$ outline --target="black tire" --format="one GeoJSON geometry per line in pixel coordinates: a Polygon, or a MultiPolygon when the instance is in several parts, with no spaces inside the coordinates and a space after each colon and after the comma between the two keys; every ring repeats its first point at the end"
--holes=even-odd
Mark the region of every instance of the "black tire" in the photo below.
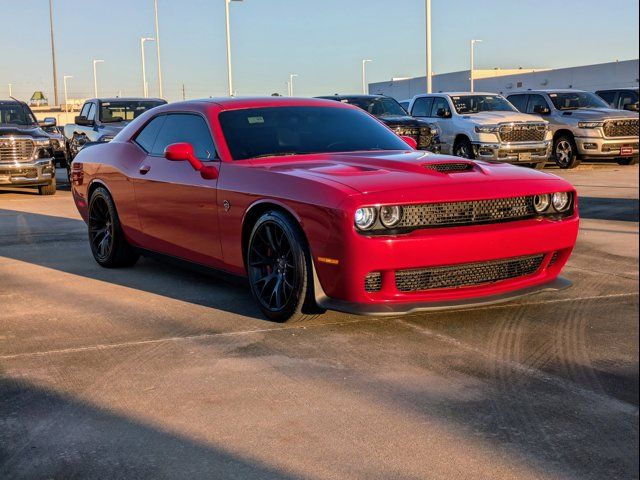
{"type": "Polygon", "coordinates": [[[92,193],[89,203],[89,212],[88,229],[90,246],[94,257],[97,263],[106,268],[116,268],[133,266],[140,256],[128,243],[123,233],[115,205],[108,191],[104,187],[99,187],[92,193]]]}
{"type": "Polygon", "coordinates": [[[635,156],[637,157],[618,158],[617,160],[617,164],[626,166],[637,165],[639,162],[639,157],[635,156]]]}
{"type": "Polygon", "coordinates": [[[38,191],[39,195],[46,196],[48,196],[55,195],[57,188],[57,183],[54,175],[54,177],[51,183],[47,185],[44,185],[38,186],[38,191]]]}
{"type": "Polygon", "coordinates": [[[466,138],[462,138],[455,142],[453,150],[453,155],[463,158],[470,159],[475,159],[474,151],[473,150],[473,146],[468,138],[464,137],[466,138]]]}
{"type": "Polygon", "coordinates": [[[280,211],[269,211],[261,216],[253,227],[249,238],[246,257],[249,280],[252,296],[267,319],[280,323],[305,321],[315,317],[320,312],[314,299],[312,262],[306,240],[299,226],[280,211]]]}
{"type": "Polygon", "coordinates": [[[573,169],[580,165],[581,161],[578,156],[578,150],[575,141],[572,136],[564,134],[559,136],[554,140],[553,153],[555,162],[561,169],[573,169]]]}

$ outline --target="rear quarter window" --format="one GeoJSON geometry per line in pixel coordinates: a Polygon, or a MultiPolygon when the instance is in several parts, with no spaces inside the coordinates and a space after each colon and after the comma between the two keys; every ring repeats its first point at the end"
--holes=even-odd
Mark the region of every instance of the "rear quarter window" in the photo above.
{"type": "Polygon", "coordinates": [[[162,116],[156,117],[152,120],[139,132],[134,141],[143,149],[148,153],[151,153],[159,132],[165,122],[166,116],[162,116]]]}

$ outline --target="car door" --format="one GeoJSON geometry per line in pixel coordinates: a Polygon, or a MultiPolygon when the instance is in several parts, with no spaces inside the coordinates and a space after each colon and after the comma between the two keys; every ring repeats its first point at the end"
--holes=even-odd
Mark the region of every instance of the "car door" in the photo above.
{"type": "Polygon", "coordinates": [[[164,151],[168,145],[181,142],[190,143],[194,148],[197,157],[207,165],[219,167],[219,161],[208,123],[202,115],[195,113],[173,113],[157,116],[147,123],[134,140],[147,154],[138,166],[134,179],[134,189],[142,229],[147,249],[210,266],[218,266],[221,260],[221,251],[217,213],[217,180],[204,178],[186,161],[169,161],[164,158],[164,151]]]}
{"type": "Polygon", "coordinates": [[[433,101],[429,115],[432,122],[437,124],[440,130],[440,136],[442,152],[444,154],[452,154],[453,146],[456,135],[455,127],[452,116],[452,107],[446,97],[440,96],[433,97],[433,101]],[[448,116],[444,117],[437,115],[443,110],[448,113],[448,116]]]}

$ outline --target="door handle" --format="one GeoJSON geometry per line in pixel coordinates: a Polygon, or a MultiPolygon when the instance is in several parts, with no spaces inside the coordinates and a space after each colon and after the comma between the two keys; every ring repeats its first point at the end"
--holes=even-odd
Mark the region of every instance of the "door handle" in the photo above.
{"type": "Polygon", "coordinates": [[[150,171],[151,167],[150,165],[142,165],[139,169],[139,173],[143,175],[145,175],[150,171]]]}

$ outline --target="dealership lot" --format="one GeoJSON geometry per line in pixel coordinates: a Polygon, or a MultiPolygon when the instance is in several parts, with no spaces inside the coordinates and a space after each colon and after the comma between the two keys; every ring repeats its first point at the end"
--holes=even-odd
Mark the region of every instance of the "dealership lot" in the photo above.
{"type": "Polygon", "coordinates": [[[295,479],[357,478],[438,479],[463,478],[574,479],[635,478],[638,470],[638,167],[588,163],[573,171],[550,170],[573,182],[581,196],[582,229],[577,248],[564,274],[575,282],[570,291],[527,298],[514,303],[468,311],[414,315],[390,319],[374,319],[329,313],[303,325],[279,325],[263,321],[247,289],[146,259],[130,270],[104,270],[97,266],[90,253],[85,230],[67,188],[45,199],[28,190],[0,190],[0,478],[182,478],[295,479]]]}

